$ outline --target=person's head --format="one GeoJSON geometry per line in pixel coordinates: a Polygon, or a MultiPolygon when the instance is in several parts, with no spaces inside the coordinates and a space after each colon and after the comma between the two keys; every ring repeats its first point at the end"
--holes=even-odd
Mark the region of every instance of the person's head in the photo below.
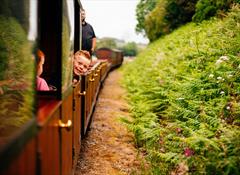
{"type": "Polygon", "coordinates": [[[86,15],[85,10],[83,9],[81,9],[80,15],[81,13],[81,18],[82,22],[85,21],[86,15]]]}
{"type": "Polygon", "coordinates": [[[91,64],[90,55],[88,51],[86,51],[80,50],[82,51],[78,51],[74,54],[73,71],[74,75],[81,75],[87,72],[90,65],[91,64]]]}
{"type": "Polygon", "coordinates": [[[43,65],[45,61],[45,57],[44,53],[40,50],[38,48],[37,53],[37,76],[40,76],[42,74],[43,70],[43,65]]]}

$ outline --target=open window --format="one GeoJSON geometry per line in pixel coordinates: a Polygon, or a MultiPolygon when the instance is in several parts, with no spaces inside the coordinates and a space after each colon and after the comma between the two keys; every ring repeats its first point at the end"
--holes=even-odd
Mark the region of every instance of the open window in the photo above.
{"type": "Polygon", "coordinates": [[[41,18],[39,21],[39,28],[40,34],[39,43],[39,48],[44,52],[45,56],[45,62],[43,66],[43,71],[41,76],[47,83],[50,88],[49,90],[38,91],[38,94],[41,96],[53,97],[61,100],[65,93],[72,88],[72,74],[73,62],[72,64],[74,54],[75,22],[74,18],[75,12],[75,4],[74,0],[64,0],[55,2],[55,1],[42,0],[39,2],[40,6],[39,15],[40,13],[41,18]]]}

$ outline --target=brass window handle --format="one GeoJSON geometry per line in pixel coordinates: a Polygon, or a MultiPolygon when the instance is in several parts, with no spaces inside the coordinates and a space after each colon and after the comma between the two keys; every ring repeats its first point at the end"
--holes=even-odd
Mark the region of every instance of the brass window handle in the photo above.
{"type": "Polygon", "coordinates": [[[72,121],[70,120],[67,121],[67,123],[64,123],[60,120],[59,119],[58,126],[61,128],[66,128],[67,131],[70,131],[72,127],[72,121]]]}
{"type": "Polygon", "coordinates": [[[86,95],[86,91],[80,92],[79,90],[78,95],[81,96],[85,96],[86,95]]]}

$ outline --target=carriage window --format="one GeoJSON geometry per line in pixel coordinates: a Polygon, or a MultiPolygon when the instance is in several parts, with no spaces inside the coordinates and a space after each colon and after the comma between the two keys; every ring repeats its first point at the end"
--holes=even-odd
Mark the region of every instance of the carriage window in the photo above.
{"type": "Polygon", "coordinates": [[[35,63],[33,51],[36,46],[37,26],[37,1],[27,0],[10,1],[0,0],[0,76],[0,143],[7,141],[7,138],[16,132],[22,126],[32,119],[33,114],[34,94],[35,74],[34,69],[35,63]]]}
{"type": "Polygon", "coordinates": [[[62,26],[62,92],[65,92],[71,85],[73,72],[72,68],[73,64],[74,48],[74,1],[72,0],[64,0],[63,3],[63,16],[62,21],[63,19],[62,26]]]}

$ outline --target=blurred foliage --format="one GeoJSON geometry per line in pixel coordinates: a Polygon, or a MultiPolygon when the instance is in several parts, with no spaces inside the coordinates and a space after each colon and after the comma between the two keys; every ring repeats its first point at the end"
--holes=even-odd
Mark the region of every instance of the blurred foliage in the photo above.
{"type": "Polygon", "coordinates": [[[66,1],[64,1],[63,19],[62,30],[62,69],[62,92],[65,92],[70,85],[71,87],[72,79],[72,75],[73,67],[72,69],[73,64],[72,59],[73,61],[73,40],[71,40],[70,35],[70,23],[68,18],[68,14],[66,1]]]}
{"type": "Polygon", "coordinates": [[[0,70],[0,76],[1,80],[6,79],[13,79],[19,81],[25,78],[23,77],[28,78],[28,75],[26,75],[26,70],[29,70],[29,60],[32,60],[31,49],[30,45],[27,39],[26,33],[25,32],[19,23],[13,18],[0,16],[0,58],[1,63],[0,65],[1,69],[0,70]],[[25,75],[27,76],[22,76],[25,75]]]}
{"type": "Polygon", "coordinates": [[[168,34],[182,25],[193,20],[195,22],[200,22],[209,18],[216,15],[222,17],[224,17],[229,8],[235,3],[239,3],[240,0],[155,0],[150,3],[146,0],[141,0],[137,6],[136,13],[138,23],[137,23],[136,27],[136,31],[143,34],[147,36],[151,43],[165,34],[168,34]]]}
{"type": "Polygon", "coordinates": [[[217,14],[222,14],[228,10],[231,6],[232,4],[236,3],[240,3],[240,1],[238,0],[199,0],[196,5],[196,11],[193,17],[193,21],[198,22],[200,22],[204,20],[208,19],[213,16],[217,14]]]}
{"type": "Polygon", "coordinates": [[[117,45],[115,39],[111,38],[102,38],[104,39],[99,39],[97,40],[97,44],[96,45],[97,49],[100,48],[104,48],[104,47],[113,49],[117,47],[117,45]]]}
{"type": "Polygon", "coordinates": [[[195,5],[197,2],[197,0],[190,0],[192,1],[186,0],[159,0],[159,1],[154,9],[146,16],[145,21],[145,29],[147,36],[151,42],[157,39],[161,36],[169,33],[178,27],[190,21],[191,21],[193,15],[195,11],[195,5]]]}
{"type": "Polygon", "coordinates": [[[14,17],[22,26],[26,33],[27,31],[28,33],[29,23],[29,18],[28,20],[29,12],[30,0],[1,0],[0,13],[0,15],[3,15],[7,17],[14,17]]]}
{"type": "Polygon", "coordinates": [[[197,2],[197,0],[190,0],[192,1],[186,0],[160,0],[157,4],[155,8],[146,16],[145,21],[145,28],[147,36],[151,42],[152,41],[153,41],[164,35],[169,33],[180,26],[186,23],[191,21],[195,10],[195,5],[197,2]]]}
{"type": "Polygon", "coordinates": [[[159,0],[140,0],[140,1],[137,6],[136,11],[137,22],[135,30],[137,31],[135,32],[142,33],[144,35],[146,34],[145,27],[145,19],[146,15],[147,15],[154,9],[156,5],[159,0]]]}
{"type": "Polygon", "coordinates": [[[126,43],[123,47],[119,48],[119,49],[123,51],[125,57],[126,56],[136,56],[138,53],[138,48],[136,43],[134,42],[130,42],[126,43]]]}
{"type": "Polygon", "coordinates": [[[25,31],[18,21],[14,18],[0,15],[0,92],[0,131],[0,137],[6,137],[10,135],[20,127],[28,121],[33,118],[34,86],[34,61],[32,53],[31,43],[27,40],[27,36],[25,31]]]}
{"type": "Polygon", "coordinates": [[[102,38],[97,40],[97,49],[99,48],[103,48],[118,49],[122,51],[123,51],[124,56],[135,56],[141,51],[143,46],[138,44],[134,42],[125,42],[125,41],[112,38],[102,38]]]}
{"type": "Polygon", "coordinates": [[[220,174],[232,175],[240,172],[240,68],[240,5],[235,5],[224,19],[213,18],[200,24],[190,23],[180,28],[151,44],[132,62],[127,64],[124,68],[124,85],[128,92],[128,99],[133,120],[125,122],[134,133],[136,144],[144,151],[147,158],[152,166],[150,174],[220,174]]]}
{"type": "Polygon", "coordinates": [[[151,42],[157,39],[164,34],[169,33],[169,27],[164,17],[166,13],[166,4],[167,0],[161,0],[153,10],[146,16],[144,26],[146,27],[144,28],[147,36],[150,41],[151,42]]]}

